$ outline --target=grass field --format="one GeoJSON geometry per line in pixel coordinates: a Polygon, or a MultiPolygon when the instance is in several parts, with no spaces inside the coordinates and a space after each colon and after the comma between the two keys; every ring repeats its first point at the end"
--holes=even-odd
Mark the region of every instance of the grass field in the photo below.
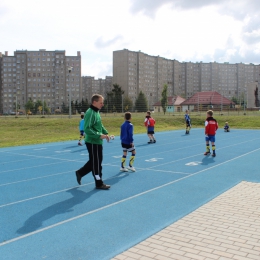
{"type": "MultiPolygon", "coordinates": [[[[20,116],[16,117],[12,116],[0,116],[0,147],[4,147],[25,145],[72,140],[77,140],[79,136],[78,123],[79,125],[80,115],[70,117],[69,119],[68,115],[61,115],[57,116],[48,116],[44,117],[38,116],[31,116],[28,118],[25,116],[20,116]]],[[[235,128],[260,129],[260,111],[248,112],[244,113],[240,111],[232,113],[226,112],[221,113],[217,111],[214,115],[218,122],[220,128],[223,128],[225,122],[228,121],[231,128],[235,128]]],[[[155,132],[181,129],[185,129],[184,118],[184,113],[172,114],[154,113],[153,116],[156,119],[155,132]]],[[[109,134],[119,135],[120,129],[120,125],[124,122],[123,114],[119,113],[117,114],[102,114],[102,120],[103,124],[109,132],[109,134]]],[[[146,130],[143,124],[145,113],[132,113],[132,122],[134,125],[134,133],[145,133],[146,130]]],[[[206,116],[206,112],[198,113],[190,113],[193,128],[198,127],[204,127],[204,123],[206,116]]]]}

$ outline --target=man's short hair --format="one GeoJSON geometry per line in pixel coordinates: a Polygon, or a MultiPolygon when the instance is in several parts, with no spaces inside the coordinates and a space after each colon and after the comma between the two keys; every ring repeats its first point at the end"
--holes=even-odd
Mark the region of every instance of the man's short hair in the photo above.
{"type": "Polygon", "coordinates": [[[207,113],[209,115],[212,117],[213,115],[213,111],[212,110],[208,110],[207,113]]]}
{"type": "Polygon", "coordinates": [[[130,112],[126,112],[125,114],[125,118],[126,120],[130,120],[131,118],[131,113],[130,112]]]}
{"type": "Polygon", "coordinates": [[[98,102],[100,98],[104,99],[102,95],[98,94],[94,94],[91,99],[91,101],[92,105],[94,101],[97,102],[98,102]]]}
{"type": "Polygon", "coordinates": [[[149,111],[147,111],[147,114],[151,115],[151,112],[149,111]]]}

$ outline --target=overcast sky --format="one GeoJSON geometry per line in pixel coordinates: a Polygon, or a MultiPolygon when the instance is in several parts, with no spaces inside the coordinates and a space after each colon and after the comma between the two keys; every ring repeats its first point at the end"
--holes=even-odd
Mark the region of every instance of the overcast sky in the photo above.
{"type": "Polygon", "coordinates": [[[208,62],[253,63],[260,64],[260,0],[254,0],[72,0],[64,0],[60,1],[50,0],[0,0],[0,52],[8,51],[11,56],[14,51],[23,49],[32,50],[44,49],[49,50],[66,50],[66,55],[77,55],[77,51],[81,51],[82,59],[82,76],[93,76],[98,79],[107,76],[112,76],[112,59],[114,50],[128,49],[134,51],[141,51],[149,55],[158,55],[164,58],[195,62],[199,61],[208,62]]]}

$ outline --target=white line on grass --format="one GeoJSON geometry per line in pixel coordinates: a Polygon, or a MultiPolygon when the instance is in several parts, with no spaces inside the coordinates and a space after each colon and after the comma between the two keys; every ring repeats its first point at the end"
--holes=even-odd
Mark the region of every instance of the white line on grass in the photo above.
{"type": "Polygon", "coordinates": [[[77,216],[57,223],[49,226],[21,236],[0,243],[0,247],[5,245],[25,238],[42,232],[70,222],[86,216],[100,211],[122,203],[127,201],[141,196],[151,192],[162,188],[178,182],[185,179],[189,178],[198,174],[227,163],[238,159],[247,155],[255,152],[260,150],[260,148],[254,150],[244,154],[236,157],[227,161],[202,170],[181,178],[167,183],[151,189],[132,196],[116,202],[110,204],[83,214],[81,214],[77,216]]]}

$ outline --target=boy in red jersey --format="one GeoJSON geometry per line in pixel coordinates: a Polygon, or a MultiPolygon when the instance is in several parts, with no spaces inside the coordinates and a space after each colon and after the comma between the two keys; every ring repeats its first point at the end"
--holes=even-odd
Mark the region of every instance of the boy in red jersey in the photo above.
{"type": "Polygon", "coordinates": [[[205,122],[205,131],[206,149],[206,153],[205,151],[204,155],[210,155],[210,146],[209,142],[211,142],[212,150],[213,154],[211,155],[214,157],[216,156],[215,149],[215,138],[216,132],[218,128],[218,124],[216,119],[213,118],[213,112],[212,110],[208,110],[207,113],[207,118],[205,122]]]}
{"type": "Polygon", "coordinates": [[[149,140],[148,144],[155,143],[156,143],[156,141],[154,136],[154,132],[155,118],[154,120],[151,116],[151,112],[149,111],[147,111],[146,117],[144,123],[144,124],[147,129],[147,134],[150,139],[150,142],[149,140]]]}

